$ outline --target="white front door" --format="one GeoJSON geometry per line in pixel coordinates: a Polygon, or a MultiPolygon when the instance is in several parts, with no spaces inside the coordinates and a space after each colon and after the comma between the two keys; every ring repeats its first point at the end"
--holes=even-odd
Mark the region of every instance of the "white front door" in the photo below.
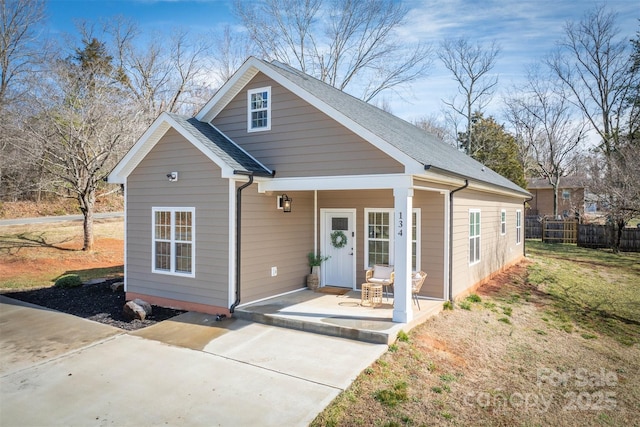
{"type": "Polygon", "coordinates": [[[331,257],[322,264],[321,273],[321,282],[322,286],[333,286],[355,288],[355,251],[356,247],[355,242],[355,209],[321,209],[321,255],[331,257]]]}

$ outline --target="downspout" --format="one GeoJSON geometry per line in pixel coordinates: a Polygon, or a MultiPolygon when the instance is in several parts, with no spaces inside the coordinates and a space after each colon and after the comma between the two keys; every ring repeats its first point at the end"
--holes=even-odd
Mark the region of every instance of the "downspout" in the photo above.
{"type": "Polygon", "coordinates": [[[229,309],[230,313],[234,313],[235,308],[240,304],[241,298],[241,203],[242,199],[241,194],[242,190],[251,185],[253,181],[254,176],[253,172],[246,173],[240,172],[235,172],[238,174],[246,175],[250,178],[248,182],[237,188],[236,193],[236,267],[235,276],[236,292],[236,299],[229,309]]]}
{"type": "MultiPolygon", "coordinates": [[[[526,214],[525,216],[526,210],[526,204],[534,198],[533,194],[529,198],[523,201],[523,216],[522,220],[525,224],[524,223],[525,227],[521,227],[525,230],[522,235],[523,243],[523,256],[527,257],[526,256],[526,235],[525,237],[526,227],[526,214]]],[[[522,223],[521,226],[523,225],[522,223]]]]}
{"type": "Polygon", "coordinates": [[[453,271],[453,218],[454,214],[453,207],[453,194],[466,188],[467,188],[469,184],[468,179],[465,179],[465,183],[463,186],[450,191],[449,196],[449,274],[448,293],[449,301],[453,303],[453,275],[452,277],[453,271]]]}

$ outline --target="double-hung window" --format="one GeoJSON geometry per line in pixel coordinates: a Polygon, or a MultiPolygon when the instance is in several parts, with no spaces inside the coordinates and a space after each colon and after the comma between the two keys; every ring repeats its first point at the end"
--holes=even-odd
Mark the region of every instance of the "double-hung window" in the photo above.
{"type": "Polygon", "coordinates": [[[479,209],[469,209],[469,265],[474,264],[480,262],[481,234],[481,217],[479,209]]]}
{"type": "Polygon", "coordinates": [[[152,271],[156,273],[182,275],[194,277],[195,273],[195,208],[162,208],[158,207],[152,209],[152,271]]]}
{"type": "MultiPolygon", "coordinates": [[[[365,233],[366,237],[365,246],[365,263],[370,267],[377,264],[390,265],[394,265],[394,239],[395,233],[393,221],[394,217],[394,209],[365,209],[365,233]]],[[[420,240],[420,209],[413,209],[413,221],[411,238],[412,252],[412,267],[414,271],[419,271],[420,247],[418,243],[420,240]]]]}
{"type": "Polygon", "coordinates": [[[507,234],[506,233],[506,211],[507,210],[503,209],[501,211],[501,230],[500,234],[503,235],[507,234]]]}
{"type": "Polygon", "coordinates": [[[265,87],[248,91],[248,132],[252,132],[270,130],[271,126],[271,87],[265,87]]]}
{"type": "Polygon", "coordinates": [[[520,244],[522,240],[522,211],[520,210],[516,210],[516,244],[520,244]]]}

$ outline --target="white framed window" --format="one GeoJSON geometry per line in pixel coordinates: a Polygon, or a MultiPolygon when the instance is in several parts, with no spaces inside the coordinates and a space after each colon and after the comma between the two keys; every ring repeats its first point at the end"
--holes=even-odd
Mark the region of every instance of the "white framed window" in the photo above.
{"type": "MultiPolygon", "coordinates": [[[[385,209],[367,208],[365,211],[365,246],[364,250],[366,267],[371,267],[376,264],[394,265],[394,238],[395,234],[394,225],[394,209],[385,209]]],[[[421,231],[420,222],[421,219],[420,208],[415,208],[412,213],[413,217],[412,232],[412,269],[419,272],[420,266],[420,246],[419,244],[421,231]]]]}
{"type": "Polygon", "coordinates": [[[506,227],[506,215],[507,217],[506,210],[504,209],[502,209],[500,214],[501,228],[501,235],[505,235],[506,233],[507,228],[506,227]]]}
{"type": "Polygon", "coordinates": [[[520,210],[516,210],[516,244],[520,244],[522,240],[522,211],[520,210]]]}
{"type": "Polygon", "coordinates": [[[195,208],[161,207],[152,207],[152,271],[156,273],[195,277],[195,208]]]}
{"type": "Polygon", "coordinates": [[[253,89],[248,91],[248,132],[265,131],[271,129],[271,87],[262,87],[264,88],[253,89]]]}
{"type": "Polygon", "coordinates": [[[481,214],[479,209],[469,209],[469,263],[470,265],[478,263],[480,261],[481,235],[481,214]]]}

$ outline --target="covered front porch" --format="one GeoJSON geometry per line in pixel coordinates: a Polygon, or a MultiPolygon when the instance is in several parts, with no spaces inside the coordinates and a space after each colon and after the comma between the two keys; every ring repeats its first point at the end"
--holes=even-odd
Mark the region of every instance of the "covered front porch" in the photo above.
{"type": "MultiPolygon", "coordinates": [[[[271,230],[282,228],[279,239],[283,244],[276,253],[282,253],[282,247],[291,252],[291,258],[311,252],[328,257],[321,265],[320,285],[340,287],[353,291],[352,298],[359,300],[359,289],[365,281],[365,272],[375,265],[387,265],[393,267],[395,275],[394,290],[395,302],[392,298],[370,318],[400,325],[412,324],[414,315],[419,316],[412,304],[412,277],[419,271],[426,272],[427,277],[419,295],[441,301],[447,298],[448,268],[448,188],[443,185],[428,186],[406,175],[319,177],[314,179],[290,178],[259,180],[258,194],[271,201],[273,196],[293,198],[292,210],[275,219],[270,225],[271,230]],[[342,236],[338,246],[333,240],[336,232],[342,236]]],[[[257,277],[244,281],[251,290],[245,301],[267,298],[269,289],[284,293],[278,278],[273,277],[273,286],[265,286],[268,282],[257,277]]],[[[342,318],[362,317],[362,306],[355,315],[344,315],[345,304],[335,306],[337,312],[314,312],[315,323],[337,327],[342,318]]],[[[265,214],[256,210],[255,215],[245,222],[247,246],[264,248],[264,240],[256,229],[265,214]]],[[[244,256],[246,262],[263,262],[262,271],[283,262],[277,260],[267,261],[263,250],[254,257],[244,256]]],[[[271,315],[282,317],[279,309],[271,315]]],[[[308,313],[294,318],[309,318],[308,313]]],[[[340,331],[332,335],[340,335],[347,332],[340,331]]]]}
{"type": "Polygon", "coordinates": [[[412,320],[407,323],[393,322],[394,301],[391,296],[383,298],[383,304],[375,308],[361,304],[361,294],[359,290],[346,290],[342,292],[328,288],[315,291],[305,289],[237,307],[234,314],[236,317],[265,324],[373,343],[392,344],[401,330],[406,332],[442,310],[443,301],[438,299],[420,298],[420,309],[416,304],[412,305],[412,320]]]}

